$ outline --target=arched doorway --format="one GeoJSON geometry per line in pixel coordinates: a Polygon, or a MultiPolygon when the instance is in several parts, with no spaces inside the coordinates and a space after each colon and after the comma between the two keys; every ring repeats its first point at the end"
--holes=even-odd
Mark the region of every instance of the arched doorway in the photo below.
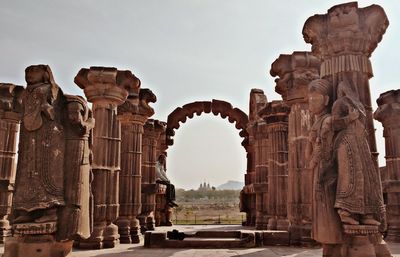
{"type": "MultiPolygon", "coordinates": [[[[179,176],[181,184],[184,179],[190,182],[185,184],[187,189],[194,188],[194,190],[186,190],[185,195],[185,206],[187,199],[194,199],[190,197],[195,197],[200,201],[194,201],[196,205],[187,220],[193,223],[196,219],[195,215],[197,214],[197,225],[206,219],[211,223],[216,222],[215,217],[220,215],[216,215],[218,207],[221,207],[221,213],[219,221],[225,224],[231,224],[245,217],[245,215],[241,215],[239,211],[239,190],[243,188],[243,183],[235,193],[228,192],[233,190],[212,190],[213,186],[218,186],[218,183],[211,183],[211,189],[208,183],[210,179],[215,181],[219,175],[210,170],[225,172],[225,178],[229,178],[223,182],[230,180],[234,180],[239,181],[238,176],[243,176],[246,172],[246,161],[242,159],[241,162],[236,162],[236,167],[230,163],[231,167],[227,169],[221,167],[217,168],[213,165],[211,161],[206,164],[200,162],[195,165],[194,171],[197,167],[197,172],[192,173],[193,180],[197,182],[205,182],[202,180],[207,179],[208,189],[206,187],[203,192],[200,185],[199,189],[191,186],[191,179],[187,174],[179,176]],[[205,205],[218,206],[211,210],[213,218],[202,216],[205,205]],[[227,195],[226,206],[216,205],[217,199],[222,199],[226,194],[227,195]],[[235,209],[235,212],[224,209],[222,212],[222,208],[235,209]],[[203,171],[210,176],[202,176],[203,171]],[[226,218],[228,213],[231,214],[230,219],[226,218]],[[231,200],[235,197],[235,201],[231,200]],[[202,169],[198,168],[202,166],[202,169]]],[[[166,132],[166,141],[169,146],[174,144],[175,131],[180,128],[181,123],[185,123],[189,117],[189,119],[193,118],[195,115],[199,116],[204,113],[208,114],[210,113],[227,120],[235,125],[235,128],[239,130],[239,136],[242,138],[241,143],[235,139],[231,132],[229,141],[230,147],[241,144],[244,148],[245,152],[240,151],[239,156],[243,154],[243,158],[247,158],[248,135],[246,130],[248,122],[248,116],[241,109],[235,108],[228,102],[215,99],[211,101],[199,101],[190,103],[177,108],[168,116],[166,132]]],[[[174,158],[168,162],[172,161],[177,162],[177,158],[188,158],[184,160],[192,158],[190,154],[186,155],[190,157],[183,157],[185,153],[181,151],[178,156],[174,151],[169,158],[174,158]]],[[[202,138],[206,140],[208,136],[213,144],[216,141],[215,147],[219,147],[225,141],[220,141],[211,135],[205,134],[202,138]]],[[[181,164],[174,164],[175,170],[169,170],[174,173],[178,170],[185,171],[184,164],[179,162],[181,164]],[[180,167],[175,165],[181,165],[180,167]]],[[[197,135],[193,139],[186,137],[186,142],[190,141],[194,142],[198,139],[197,135]]],[[[181,144],[186,144],[179,139],[180,143],[176,145],[177,149],[181,149],[181,144]]],[[[210,117],[206,123],[213,127],[213,123],[210,117]]],[[[184,129],[182,133],[176,136],[183,136],[188,132],[184,129]]],[[[196,121],[188,126],[193,128],[193,124],[200,124],[196,121]]],[[[200,149],[202,149],[202,142],[198,141],[200,149]]],[[[211,150],[203,153],[206,155],[213,151],[211,150]]],[[[197,148],[195,152],[201,154],[204,149],[197,152],[197,148]]],[[[226,159],[218,162],[226,162],[226,159]]],[[[192,160],[195,164],[198,160],[192,160]]],[[[182,196],[182,192],[176,194],[182,196]]],[[[189,209],[184,207],[182,211],[189,209]]],[[[215,157],[211,154],[211,159],[215,157]]],[[[184,217],[181,213],[180,218],[184,217]]],[[[219,157],[218,153],[214,155],[219,157]]],[[[223,123],[219,120],[219,124],[223,123]]],[[[244,180],[240,177],[240,181],[244,180]]]]}

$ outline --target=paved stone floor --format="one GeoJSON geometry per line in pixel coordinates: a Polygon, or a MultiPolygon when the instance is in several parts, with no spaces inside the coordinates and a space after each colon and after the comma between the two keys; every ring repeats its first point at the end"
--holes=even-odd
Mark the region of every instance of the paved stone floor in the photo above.
{"type": "MultiPolygon", "coordinates": [[[[95,250],[85,250],[87,251],[74,250],[74,257],[91,257],[95,256],[104,257],[228,257],[232,256],[251,257],[277,257],[281,256],[294,257],[321,257],[322,253],[321,249],[313,249],[290,247],[268,247],[245,249],[152,249],[144,248],[143,243],[136,245],[130,245],[122,244],[113,249],[95,250]]],[[[238,226],[174,226],[173,228],[182,231],[186,231],[188,232],[202,230],[235,230],[240,229],[251,230],[251,229],[238,226]]],[[[395,244],[391,243],[389,246],[394,257],[400,257],[400,244],[395,244]]],[[[157,231],[169,230],[173,229],[170,227],[165,228],[157,228],[157,231]]],[[[3,253],[3,247],[0,247],[0,253],[3,253]]]]}

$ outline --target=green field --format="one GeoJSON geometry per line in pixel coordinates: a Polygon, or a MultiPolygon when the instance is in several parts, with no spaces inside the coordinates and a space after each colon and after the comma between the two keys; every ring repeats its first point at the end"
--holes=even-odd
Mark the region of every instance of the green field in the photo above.
{"type": "Polygon", "coordinates": [[[174,208],[173,217],[173,222],[178,225],[195,224],[241,224],[246,218],[245,213],[241,213],[239,210],[239,198],[240,190],[216,190],[204,191],[192,190],[186,191],[178,188],[177,193],[177,203],[180,207],[174,208]]]}

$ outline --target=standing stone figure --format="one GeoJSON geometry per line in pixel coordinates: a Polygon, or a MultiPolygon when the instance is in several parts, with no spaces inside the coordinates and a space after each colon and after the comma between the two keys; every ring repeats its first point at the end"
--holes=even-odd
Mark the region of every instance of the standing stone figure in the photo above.
{"type": "Polygon", "coordinates": [[[93,226],[93,198],[90,185],[92,180],[91,166],[92,154],[90,149],[92,144],[92,130],[94,127],[94,120],[92,112],[87,105],[86,101],[82,97],[78,96],[65,95],[67,108],[67,117],[69,121],[66,125],[66,153],[68,153],[68,161],[65,161],[65,170],[69,173],[64,177],[65,193],[65,197],[66,205],[64,209],[62,218],[59,222],[59,228],[60,232],[66,235],[75,234],[75,238],[85,238],[89,237],[93,226]],[[86,198],[90,195],[90,201],[86,198]]]}
{"type": "Polygon", "coordinates": [[[345,82],[341,82],[338,86],[338,98],[333,105],[332,109],[333,121],[333,127],[336,133],[334,148],[335,146],[338,175],[336,194],[335,207],[338,211],[342,223],[354,225],[362,224],[367,225],[381,225],[376,219],[382,217],[385,210],[383,199],[380,175],[376,169],[370,153],[365,125],[366,117],[365,109],[354,92],[351,83],[345,82]]]}
{"type": "MultiPolygon", "coordinates": [[[[309,133],[309,144],[306,149],[306,156],[308,156],[310,167],[313,171],[313,182],[312,227],[312,235],[313,239],[323,244],[325,255],[330,247],[334,249],[334,246],[343,242],[341,225],[339,217],[334,208],[336,189],[337,172],[332,159],[333,149],[333,141],[332,118],[330,111],[330,105],[332,97],[332,85],[326,80],[318,79],[310,82],[308,95],[310,112],[315,115],[315,121],[309,133]]],[[[336,256],[332,253],[333,255],[326,256],[336,256]]],[[[338,252],[335,253],[340,256],[338,252]]]]}
{"type": "Polygon", "coordinates": [[[14,213],[14,224],[33,222],[37,223],[52,222],[52,232],[56,231],[57,213],[57,209],[62,206],[66,206],[63,193],[64,169],[65,138],[61,115],[64,102],[64,98],[61,90],[54,81],[50,68],[47,66],[39,65],[37,66],[31,66],[26,69],[26,77],[27,87],[22,97],[23,113],[19,149],[16,183],[16,190],[13,203],[14,213]]]}
{"type": "Polygon", "coordinates": [[[380,177],[375,167],[368,143],[365,126],[365,113],[362,105],[351,90],[352,86],[345,81],[339,83],[337,93],[338,99],[331,105],[333,90],[329,80],[319,79],[309,83],[309,109],[316,117],[310,133],[310,143],[307,151],[314,174],[313,187],[313,224],[312,235],[315,240],[323,244],[323,256],[345,257],[360,256],[366,257],[385,256],[390,256],[388,249],[383,246],[381,237],[378,228],[380,224],[379,219],[384,216],[384,209],[380,177]]]}
{"type": "Polygon", "coordinates": [[[90,112],[84,100],[76,96],[65,96],[55,81],[48,65],[32,65],[25,70],[27,86],[22,95],[22,117],[17,170],[13,203],[13,228],[14,236],[5,242],[5,257],[35,256],[48,256],[53,257],[68,256],[72,249],[72,239],[89,237],[91,230],[91,225],[89,204],[90,190],[90,169],[88,137],[93,126],[93,120],[90,116],[90,112]]]}

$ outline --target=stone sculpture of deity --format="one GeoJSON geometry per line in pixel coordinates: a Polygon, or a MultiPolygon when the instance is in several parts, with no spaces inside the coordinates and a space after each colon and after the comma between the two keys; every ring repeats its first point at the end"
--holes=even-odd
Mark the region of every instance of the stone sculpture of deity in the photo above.
{"type": "Polygon", "coordinates": [[[313,169],[313,216],[312,235],[313,239],[322,243],[325,247],[332,245],[343,243],[341,224],[339,217],[334,208],[336,192],[337,171],[334,163],[332,157],[334,151],[333,146],[334,133],[332,129],[332,117],[330,108],[332,99],[332,85],[326,80],[318,79],[311,82],[309,86],[309,108],[311,113],[315,115],[315,121],[309,134],[309,143],[307,147],[307,153],[311,168],[313,169]]]}
{"type": "Polygon", "coordinates": [[[19,257],[31,254],[36,257],[38,252],[44,256],[68,256],[72,249],[72,239],[90,237],[92,222],[90,183],[91,178],[90,159],[90,137],[94,122],[91,112],[84,99],[78,96],[71,96],[65,95],[55,82],[49,66],[45,65],[34,65],[26,68],[25,75],[27,86],[21,96],[22,104],[22,117],[17,168],[12,212],[13,237],[6,241],[4,257],[19,257]]]}
{"type": "Polygon", "coordinates": [[[380,225],[379,219],[385,211],[380,176],[374,165],[367,139],[368,138],[365,125],[366,117],[366,113],[364,107],[355,93],[355,87],[350,82],[344,81],[338,84],[337,98],[332,108],[333,129],[335,132],[335,140],[334,145],[338,176],[336,193],[335,206],[343,224],[358,225],[380,225]]]}
{"type": "Polygon", "coordinates": [[[373,252],[382,252],[388,250],[376,245],[383,245],[378,229],[385,210],[383,202],[381,183],[379,173],[375,168],[367,139],[365,124],[365,110],[353,90],[353,86],[347,81],[340,82],[336,93],[338,97],[332,104],[333,90],[330,81],[323,79],[318,79],[311,82],[309,86],[309,108],[311,113],[315,115],[315,121],[310,132],[307,154],[310,166],[313,170],[313,213],[312,236],[315,240],[323,244],[323,256],[374,256],[373,252]],[[363,252],[357,251],[357,245],[362,245],[363,252]],[[364,255],[370,251],[372,255],[364,255]]]}

